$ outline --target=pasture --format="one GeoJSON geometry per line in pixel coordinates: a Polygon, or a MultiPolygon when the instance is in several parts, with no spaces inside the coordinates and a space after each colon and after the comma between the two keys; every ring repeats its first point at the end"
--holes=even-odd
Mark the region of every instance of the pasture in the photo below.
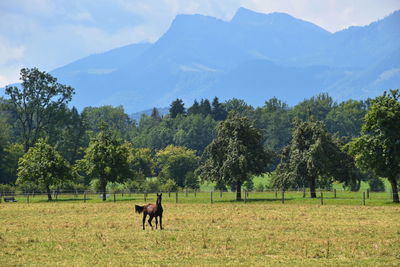
{"type": "MultiPolygon", "coordinates": [[[[347,266],[395,266],[400,264],[400,205],[337,205],[333,203],[321,206],[317,202],[313,203],[294,201],[283,204],[278,201],[250,201],[246,203],[236,203],[229,200],[217,202],[213,204],[202,202],[200,197],[195,201],[183,201],[177,204],[166,195],[163,199],[164,215],[164,230],[141,230],[141,220],[142,216],[134,213],[134,204],[144,204],[143,199],[127,199],[115,202],[109,200],[104,203],[75,201],[41,202],[27,204],[22,201],[0,204],[0,266],[37,266],[142,265],[195,265],[199,266],[212,265],[221,265],[244,266],[251,265],[330,266],[334,265],[347,266]]],[[[149,194],[147,202],[154,202],[156,194],[149,194]]]]}

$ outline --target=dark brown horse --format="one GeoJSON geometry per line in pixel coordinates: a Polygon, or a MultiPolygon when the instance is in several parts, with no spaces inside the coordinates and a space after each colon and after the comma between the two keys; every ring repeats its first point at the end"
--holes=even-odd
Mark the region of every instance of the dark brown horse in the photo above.
{"type": "Polygon", "coordinates": [[[155,217],[156,227],[157,230],[158,226],[158,221],[157,217],[159,217],[160,223],[160,228],[162,231],[162,221],[163,209],[161,203],[162,198],[162,194],[157,194],[157,200],[156,204],[149,204],[142,206],[135,205],[135,209],[136,213],[140,213],[139,214],[143,212],[143,220],[142,222],[143,226],[143,230],[145,230],[145,220],[147,215],[149,215],[149,219],[148,222],[152,229],[153,229],[151,222],[154,216],[155,217]]]}

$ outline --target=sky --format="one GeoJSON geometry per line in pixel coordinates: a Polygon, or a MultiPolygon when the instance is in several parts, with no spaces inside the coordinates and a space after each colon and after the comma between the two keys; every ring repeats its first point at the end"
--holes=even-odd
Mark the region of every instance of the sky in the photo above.
{"type": "Polygon", "coordinates": [[[256,0],[0,0],[0,87],[19,81],[19,70],[24,67],[37,67],[43,71],[49,71],[91,54],[103,52],[118,47],[134,43],[145,42],[155,42],[166,31],[177,14],[201,14],[216,17],[223,20],[229,21],[239,7],[244,7],[261,13],[284,12],[301,19],[314,23],[331,32],[335,32],[351,26],[362,26],[383,18],[396,10],[400,10],[400,0],[256,0]]]}

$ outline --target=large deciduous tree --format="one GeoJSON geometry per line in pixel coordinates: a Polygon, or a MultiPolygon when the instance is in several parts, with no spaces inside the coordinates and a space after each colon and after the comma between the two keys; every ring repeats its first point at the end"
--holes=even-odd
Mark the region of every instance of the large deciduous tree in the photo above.
{"type": "Polygon", "coordinates": [[[270,154],[263,149],[262,140],[260,132],[254,125],[252,121],[245,117],[240,117],[235,114],[230,114],[226,121],[221,122],[217,128],[217,136],[205,150],[205,159],[202,165],[198,168],[197,172],[202,179],[233,185],[235,185],[237,193],[236,200],[241,200],[241,188],[244,182],[250,179],[251,175],[260,174],[266,170],[267,165],[270,161],[270,154]]]}
{"type": "Polygon", "coordinates": [[[43,139],[39,139],[37,143],[32,147],[28,151],[25,155],[21,157],[18,164],[17,183],[22,184],[26,182],[32,182],[46,189],[48,196],[48,200],[51,201],[52,199],[50,190],[50,186],[55,185],[61,185],[69,180],[73,178],[69,164],[56,150],[43,139]]]}
{"type": "Polygon", "coordinates": [[[399,90],[392,90],[388,93],[386,92],[381,96],[377,97],[372,103],[367,114],[364,118],[364,124],[363,124],[360,137],[352,140],[348,146],[349,151],[354,157],[357,164],[361,167],[367,170],[372,170],[376,175],[387,178],[391,184],[393,196],[393,202],[399,203],[398,186],[398,181],[400,177],[400,95],[399,90]]]}
{"type": "Polygon", "coordinates": [[[22,133],[25,152],[36,142],[50,122],[55,113],[67,103],[71,100],[75,90],[71,87],[58,83],[56,78],[46,72],[42,72],[35,68],[23,68],[21,71],[21,86],[10,86],[5,88],[5,92],[10,98],[16,111],[18,121],[22,129],[22,133]]]}
{"type": "Polygon", "coordinates": [[[351,159],[340,148],[340,146],[326,130],[322,122],[310,120],[312,121],[295,121],[290,144],[284,148],[280,162],[277,168],[277,174],[273,182],[278,187],[285,189],[290,186],[297,185],[308,185],[310,189],[311,198],[316,198],[316,187],[318,180],[321,184],[325,178],[333,178],[338,181],[345,182],[353,178],[354,172],[354,168],[351,159]]]}
{"type": "Polygon", "coordinates": [[[103,126],[101,131],[91,140],[89,146],[85,151],[85,155],[83,159],[77,161],[77,168],[85,172],[89,177],[99,179],[100,187],[102,194],[103,201],[106,200],[106,187],[108,182],[122,182],[132,175],[129,158],[130,156],[130,143],[122,143],[122,141],[116,137],[114,133],[107,129],[103,126]]]}

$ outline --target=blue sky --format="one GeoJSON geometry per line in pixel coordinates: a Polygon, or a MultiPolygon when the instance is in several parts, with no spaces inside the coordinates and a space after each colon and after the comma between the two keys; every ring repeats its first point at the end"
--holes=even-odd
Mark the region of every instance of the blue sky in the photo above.
{"type": "Polygon", "coordinates": [[[212,16],[225,20],[230,20],[238,8],[242,6],[258,12],[268,13],[273,12],[284,12],[298,18],[312,22],[332,32],[346,28],[353,25],[365,25],[382,18],[396,10],[400,9],[400,0],[250,0],[0,0],[0,87],[18,81],[20,67],[38,67],[42,70],[48,71],[71,62],[85,56],[133,43],[149,41],[154,42],[166,31],[177,14],[200,14],[212,16]]]}

